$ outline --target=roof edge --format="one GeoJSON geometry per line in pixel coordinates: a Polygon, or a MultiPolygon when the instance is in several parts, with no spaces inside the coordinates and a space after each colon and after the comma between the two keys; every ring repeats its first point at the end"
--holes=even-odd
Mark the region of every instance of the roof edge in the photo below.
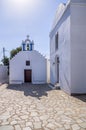
{"type": "MultiPolygon", "coordinates": [[[[70,0],[68,0],[68,1],[65,6],[64,10],[57,21],[55,25],[55,27],[54,25],[50,32],[50,34],[51,34],[57,25],[60,20],[63,16],[65,12],[70,4],[70,0]]],[[[63,2],[63,4],[64,4],[64,3],[63,2]]],[[[58,5],[58,7],[59,7],[59,6],[58,5]]]]}

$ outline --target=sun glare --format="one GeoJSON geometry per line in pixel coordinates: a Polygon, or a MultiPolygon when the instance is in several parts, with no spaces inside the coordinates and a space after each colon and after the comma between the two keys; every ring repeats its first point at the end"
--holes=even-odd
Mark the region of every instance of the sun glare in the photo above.
{"type": "Polygon", "coordinates": [[[31,1],[32,0],[11,0],[13,5],[20,8],[21,7],[23,7],[27,5],[28,4],[32,4],[31,1]]]}
{"type": "Polygon", "coordinates": [[[16,20],[14,19],[19,20],[25,20],[26,19],[27,20],[29,16],[30,20],[32,18],[33,20],[36,16],[40,15],[42,10],[45,3],[43,0],[3,0],[3,4],[4,10],[3,11],[5,15],[6,17],[7,15],[7,18],[11,20],[16,20]]]}
{"type": "Polygon", "coordinates": [[[28,12],[28,13],[32,13],[36,11],[36,9],[38,9],[40,5],[41,1],[40,3],[41,0],[6,0],[8,1],[8,5],[11,11],[11,13],[18,15],[22,15],[28,12]]]}
{"type": "Polygon", "coordinates": [[[34,3],[32,1],[34,0],[10,0],[10,4],[13,6],[14,6],[15,9],[17,9],[17,11],[23,11],[27,9],[28,6],[28,8],[32,8],[32,7],[34,3]]]}

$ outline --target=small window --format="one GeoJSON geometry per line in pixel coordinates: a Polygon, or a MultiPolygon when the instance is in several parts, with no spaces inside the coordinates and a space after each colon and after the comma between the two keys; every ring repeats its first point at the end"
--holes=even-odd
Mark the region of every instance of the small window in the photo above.
{"type": "Polygon", "coordinates": [[[30,66],[30,61],[26,61],[26,66],[30,66]]]}
{"type": "Polygon", "coordinates": [[[59,49],[58,48],[58,32],[55,37],[55,50],[59,49]]]}

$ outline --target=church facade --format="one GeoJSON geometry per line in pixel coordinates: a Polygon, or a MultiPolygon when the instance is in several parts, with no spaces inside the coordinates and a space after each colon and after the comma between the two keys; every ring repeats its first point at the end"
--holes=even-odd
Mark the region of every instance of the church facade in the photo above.
{"type": "Polygon", "coordinates": [[[50,34],[50,80],[51,84],[55,85],[55,84],[59,83],[62,90],[63,90],[70,95],[75,94],[82,94],[86,93],[86,0],[71,0],[66,3],[68,4],[60,4],[56,12],[56,14],[50,34]]]}
{"type": "Polygon", "coordinates": [[[27,35],[27,39],[24,41],[22,41],[22,51],[21,51],[14,57],[10,60],[10,74],[9,83],[12,84],[30,83],[35,84],[43,84],[48,83],[50,79],[49,78],[49,72],[50,67],[49,60],[44,57],[43,55],[38,52],[39,51],[34,50],[34,42],[30,40],[28,36],[27,35]]]}

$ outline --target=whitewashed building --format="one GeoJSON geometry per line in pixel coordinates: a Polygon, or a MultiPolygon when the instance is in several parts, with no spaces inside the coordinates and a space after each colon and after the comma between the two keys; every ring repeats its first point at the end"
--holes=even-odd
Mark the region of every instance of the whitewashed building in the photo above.
{"type": "Polygon", "coordinates": [[[43,84],[48,83],[50,79],[49,78],[49,72],[50,67],[49,60],[48,60],[42,55],[38,52],[39,51],[34,50],[34,45],[33,41],[30,41],[28,36],[27,39],[24,41],[22,41],[22,51],[21,51],[14,57],[10,60],[10,76],[9,80],[10,84],[17,84],[26,83],[39,84],[43,84]]]}
{"type": "Polygon", "coordinates": [[[66,3],[68,4],[60,4],[56,12],[56,14],[50,34],[50,80],[51,84],[56,85],[54,84],[59,83],[61,88],[62,89],[66,92],[71,95],[74,94],[82,94],[86,93],[86,0],[71,0],[66,3]]]}
{"type": "Polygon", "coordinates": [[[0,65],[0,85],[3,83],[8,82],[8,67],[3,65],[0,65]]]}

